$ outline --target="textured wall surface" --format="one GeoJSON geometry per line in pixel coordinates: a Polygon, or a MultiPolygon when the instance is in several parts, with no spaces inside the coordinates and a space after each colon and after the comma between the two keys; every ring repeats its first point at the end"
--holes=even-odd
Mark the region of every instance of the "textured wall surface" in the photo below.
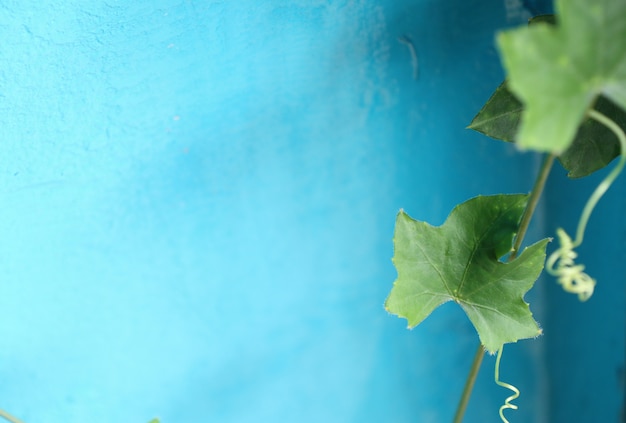
{"type": "MultiPolygon", "coordinates": [[[[228,422],[450,422],[478,340],[464,315],[450,303],[419,328],[407,332],[405,322],[386,314],[382,305],[396,275],[390,260],[395,213],[402,207],[414,217],[440,225],[454,205],[480,193],[529,192],[537,159],[463,129],[503,77],[492,42],[495,29],[524,22],[529,12],[513,1],[320,1],[124,1],[29,0],[0,3],[0,109],[4,118],[0,130],[0,309],[0,405],[29,423],[144,422],[157,415],[163,423],[228,422]]],[[[501,374],[522,388],[524,401],[514,421],[547,421],[548,388],[543,357],[545,340],[509,346],[501,374]]],[[[467,422],[497,421],[497,408],[508,393],[492,385],[493,358],[487,358],[471,403],[467,422]]],[[[547,316],[541,286],[533,291],[538,319],[547,316]]]]}

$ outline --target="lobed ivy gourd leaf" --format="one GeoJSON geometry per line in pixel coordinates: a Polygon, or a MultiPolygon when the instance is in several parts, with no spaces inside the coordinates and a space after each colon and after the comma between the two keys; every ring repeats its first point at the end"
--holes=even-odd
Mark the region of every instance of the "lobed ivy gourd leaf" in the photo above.
{"type": "MultiPolygon", "coordinates": [[[[590,118],[586,118],[578,130],[571,145],[563,153],[558,156],[559,161],[568,172],[568,176],[572,178],[584,177],[604,167],[620,154],[620,145],[616,135],[605,126],[590,118]]],[[[493,138],[509,142],[514,142],[524,107],[521,103],[508,88],[507,83],[503,82],[496,90],[468,127],[493,138]]],[[[626,112],[614,104],[604,96],[600,96],[596,102],[593,108],[610,118],[626,131],[626,112]]]]}
{"type": "Polygon", "coordinates": [[[507,70],[511,90],[525,105],[521,126],[516,139],[520,147],[561,154],[570,146],[586,112],[599,95],[603,95],[626,110],[626,18],[626,2],[622,0],[556,0],[558,26],[543,23],[499,33],[497,39],[504,65],[507,70]]]}
{"type": "Polygon", "coordinates": [[[416,221],[401,210],[397,216],[394,240],[394,254],[393,261],[399,275],[385,303],[387,311],[407,319],[410,328],[416,326],[440,305],[453,300],[461,306],[478,332],[482,344],[488,352],[494,353],[505,343],[538,336],[542,333],[522,296],[531,288],[541,272],[545,261],[547,238],[525,249],[519,257],[507,264],[498,260],[511,250],[512,241],[527,201],[528,195],[497,195],[475,197],[455,207],[442,226],[434,227],[425,222],[416,221]]]}

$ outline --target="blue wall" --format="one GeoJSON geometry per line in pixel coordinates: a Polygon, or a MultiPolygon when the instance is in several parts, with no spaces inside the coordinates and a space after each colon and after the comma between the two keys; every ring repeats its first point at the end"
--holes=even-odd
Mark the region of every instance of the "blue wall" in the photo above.
{"type": "MultiPolygon", "coordinates": [[[[524,22],[529,13],[509,1],[303,1],[27,1],[0,4],[0,105],[4,118],[0,130],[0,276],[0,340],[0,405],[29,423],[144,422],[157,415],[165,422],[450,422],[478,340],[464,315],[449,303],[415,331],[406,331],[405,322],[386,314],[382,305],[395,277],[391,239],[396,211],[402,207],[414,217],[439,225],[455,204],[481,193],[529,192],[538,158],[463,129],[503,77],[492,40],[495,29],[524,22]],[[404,36],[412,40],[417,58],[398,38],[404,36]]],[[[545,366],[546,338],[508,346],[501,375],[522,388],[521,408],[511,421],[556,422],[548,417],[550,386],[545,366]]],[[[493,386],[493,358],[487,358],[466,421],[496,421],[499,404],[508,392],[493,386]]],[[[559,317],[548,312],[544,284],[532,291],[537,319],[559,317]]],[[[541,213],[533,236],[538,237],[549,225],[541,213]]]]}
{"type": "MultiPolygon", "coordinates": [[[[626,223],[623,218],[626,207],[626,177],[622,175],[599,202],[590,219],[584,242],[577,250],[579,254],[578,261],[586,265],[586,271],[598,280],[593,297],[585,303],[580,303],[575,296],[563,293],[559,286],[548,279],[548,311],[544,324],[546,348],[546,363],[550,372],[551,421],[564,422],[572,421],[590,423],[601,421],[606,422],[623,422],[625,398],[625,369],[626,271],[626,223]]],[[[563,169],[558,166],[553,173],[546,195],[546,205],[550,215],[548,229],[553,234],[559,225],[571,233],[575,232],[580,214],[588,197],[607,173],[607,168],[583,180],[567,180],[563,169]]]]}

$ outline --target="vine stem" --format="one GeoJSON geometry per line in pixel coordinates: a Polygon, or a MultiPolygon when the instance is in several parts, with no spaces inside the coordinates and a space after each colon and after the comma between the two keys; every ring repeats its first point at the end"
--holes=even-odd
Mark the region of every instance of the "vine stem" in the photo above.
{"type": "MultiPolygon", "coordinates": [[[[537,177],[522,217],[517,235],[516,235],[513,247],[508,257],[508,261],[514,260],[517,255],[527,231],[531,220],[533,216],[555,159],[555,155],[551,154],[545,157],[537,177]]],[[[465,414],[466,409],[485,353],[483,346],[479,344],[472,363],[456,412],[453,423],[461,423],[465,414]]]]}
{"type": "Polygon", "coordinates": [[[544,188],[555,158],[554,154],[550,154],[545,157],[532,190],[521,220],[517,236],[515,238],[514,244],[508,259],[509,262],[515,259],[518,253],[529,226],[530,222],[535,211],[544,188]]]}
{"type": "Polygon", "coordinates": [[[481,343],[479,344],[472,363],[461,398],[459,402],[453,422],[456,423],[461,423],[465,413],[475,382],[477,376],[481,366],[485,351],[481,343]]]}
{"type": "Polygon", "coordinates": [[[1,409],[0,410],[0,417],[1,417],[6,420],[13,423],[24,423],[24,422],[17,418],[13,416],[1,409]]]}

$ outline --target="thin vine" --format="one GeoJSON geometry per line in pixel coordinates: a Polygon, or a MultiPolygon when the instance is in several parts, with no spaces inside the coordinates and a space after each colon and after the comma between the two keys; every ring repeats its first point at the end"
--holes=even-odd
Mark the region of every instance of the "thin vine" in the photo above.
{"type": "MultiPolygon", "coordinates": [[[[5,411],[1,409],[0,410],[0,418],[1,418],[12,423],[24,423],[23,421],[5,411]]],[[[160,423],[160,420],[157,418],[153,419],[148,423],[160,423]]]]}
{"type": "Polygon", "coordinates": [[[509,422],[504,415],[504,410],[508,409],[517,410],[518,406],[511,403],[520,396],[520,392],[518,388],[508,383],[500,381],[499,376],[500,362],[504,346],[498,350],[495,366],[495,370],[494,379],[496,384],[507,389],[511,390],[513,394],[505,399],[505,403],[501,406],[499,410],[499,414],[501,419],[504,423],[509,423],[509,422]]]}
{"type": "Polygon", "coordinates": [[[620,144],[621,153],[619,162],[597,187],[592,194],[584,207],[576,232],[576,239],[574,240],[561,228],[557,228],[557,235],[561,246],[549,257],[546,263],[546,270],[556,278],[566,292],[577,294],[581,302],[589,299],[593,293],[596,283],[594,279],[584,272],[585,266],[581,264],[574,264],[578,254],[573,250],[582,244],[589,219],[598,202],[622,171],[626,162],[626,134],[613,120],[601,113],[593,109],[588,112],[589,116],[610,129],[616,136],[620,144]]]}
{"type": "Polygon", "coordinates": [[[0,417],[12,423],[24,423],[23,421],[13,416],[7,412],[3,410],[0,409],[0,417]]]}

